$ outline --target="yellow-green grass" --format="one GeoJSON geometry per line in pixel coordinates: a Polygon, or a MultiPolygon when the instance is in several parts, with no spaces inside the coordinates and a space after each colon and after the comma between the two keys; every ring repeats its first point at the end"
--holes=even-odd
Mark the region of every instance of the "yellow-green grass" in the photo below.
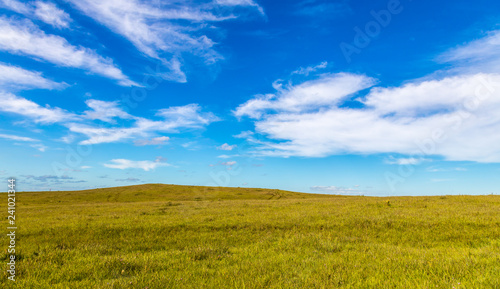
{"type": "MultiPolygon", "coordinates": [[[[387,198],[315,195],[264,189],[210,188],[153,184],[73,192],[35,192],[17,193],[17,282],[8,281],[5,269],[0,276],[0,288],[273,288],[500,288],[500,196],[391,197],[387,198]]],[[[2,258],[6,268],[8,239],[5,234],[1,239],[2,258]]],[[[5,216],[4,227],[7,227],[7,198],[6,193],[0,208],[5,216]]]]}

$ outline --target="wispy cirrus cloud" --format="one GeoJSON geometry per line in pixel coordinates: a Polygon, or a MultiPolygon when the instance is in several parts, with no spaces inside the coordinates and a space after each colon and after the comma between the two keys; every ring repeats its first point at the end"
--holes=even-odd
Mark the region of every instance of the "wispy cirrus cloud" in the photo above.
{"type": "Polygon", "coordinates": [[[149,139],[142,139],[134,141],[134,145],[138,146],[157,145],[162,145],[167,144],[170,139],[169,137],[163,136],[161,137],[156,137],[149,139]]]}
{"type": "Polygon", "coordinates": [[[39,1],[29,2],[23,2],[15,0],[0,0],[0,7],[6,8],[29,17],[38,19],[57,28],[68,28],[69,24],[72,20],[68,14],[59,8],[52,2],[39,1]]]}
{"type": "Polygon", "coordinates": [[[116,118],[127,119],[131,119],[134,117],[129,114],[119,107],[119,103],[116,101],[103,101],[94,99],[90,99],[85,101],[86,105],[92,110],[87,110],[83,112],[83,117],[93,120],[99,120],[105,122],[112,123],[116,123],[116,118]]]}
{"type": "MultiPolygon", "coordinates": [[[[211,112],[203,113],[201,111],[201,107],[197,104],[190,104],[182,106],[175,106],[164,109],[161,109],[155,114],[165,120],[165,124],[175,124],[171,127],[179,126],[177,127],[194,128],[200,128],[213,122],[220,121],[220,119],[211,112]]],[[[168,125],[164,127],[169,130],[168,125]]]]}
{"type": "Polygon", "coordinates": [[[430,167],[426,168],[426,171],[429,172],[463,172],[468,171],[467,168],[459,167],[445,168],[441,167],[437,167],[433,166],[434,167],[430,167]]]}
{"type": "MultiPolygon", "coordinates": [[[[74,178],[66,176],[62,176],[62,177],[50,175],[38,176],[29,175],[27,176],[23,176],[23,177],[27,178],[26,183],[31,183],[33,182],[27,180],[32,180],[36,182],[37,188],[37,190],[41,188],[37,186],[45,187],[43,186],[51,186],[65,184],[70,184],[87,183],[87,181],[85,180],[75,180],[74,178]]],[[[51,187],[46,187],[43,189],[47,190],[51,187]]]]}
{"type": "Polygon", "coordinates": [[[48,147],[42,144],[33,144],[29,145],[33,148],[34,148],[41,152],[45,152],[48,148],[48,147]]]}
{"type": "Polygon", "coordinates": [[[218,150],[231,151],[238,146],[236,145],[230,145],[226,143],[222,144],[222,145],[217,147],[218,150]]]}
{"type": "Polygon", "coordinates": [[[26,119],[30,119],[36,123],[43,123],[48,124],[55,123],[77,119],[76,115],[56,107],[54,108],[47,106],[48,107],[43,107],[34,102],[24,98],[15,95],[11,93],[0,92],[0,102],[3,104],[0,107],[0,111],[11,113],[25,117],[26,119]]]}
{"type": "Polygon", "coordinates": [[[34,89],[38,88],[43,89],[59,89],[64,88],[68,85],[65,83],[59,83],[43,77],[41,72],[38,72],[26,70],[20,67],[10,65],[2,63],[0,63],[0,84],[3,89],[34,89]]]}
{"type": "Polygon", "coordinates": [[[87,139],[79,143],[83,145],[96,144],[107,143],[111,143],[133,139],[137,137],[145,137],[147,133],[143,131],[141,126],[137,125],[133,127],[110,127],[112,128],[101,127],[92,124],[78,123],[71,123],[67,125],[68,129],[72,132],[81,134],[87,137],[87,139]]]}
{"type": "Polygon", "coordinates": [[[220,163],[221,165],[231,167],[237,164],[237,162],[235,161],[229,161],[225,162],[222,162],[220,163]]]}
{"type": "Polygon", "coordinates": [[[131,42],[140,52],[149,57],[161,60],[170,71],[162,74],[163,78],[179,82],[186,82],[186,76],[181,67],[180,58],[184,52],[201,58],[208,64],[215,63],[224,58],[213,48],[216,44],[207,34],[209,30],[213,30],[213,26],[205,24],[237,18],[233,14],[221,10],[220,7],[255,7],[263,11],[253,0],[220,0],[213,2],[196,4],[192,2],[160,2],[152,3],[147,1],[133,0],[124,2],[117,0],[68,0],[78,9],[88,16],[131,42]],[[212,29],[206,29],[208,25],[212,29]]]}
{"type": "Polygon", "coordinates": [[[90,99],[85,102],[91,108],[80,114],[69,112],[60,108],[47,106],[43,107],[32,101],[11,93],[0,92],[0,101],[5,104],[0,107],[0,111],[24,117],[24,122],[32,121],[37,124],[57,124],[67,128],[73,134],[66,136],[62,140],[69,143],[75,140],[77,134],[84,135],[87,139],[80,142],[80,144],[92,144],[109,143],[132,140],[138,145],[148,145],[163,144],[169,140],[167,136],[159,137],[154,135],[160,132],[177,133],[181,130],[195,130],[204,128],[211,123],[220,119],[211,112],[203,112],[199,104],[191,104],[183,106],[176,106],[158,110],[156,114],[156,119],[151,119],[130,115],[123,110],[116,101],[110,102],[90,99]],[[106,127],[94,122],[97,120],[107,122],[106,127]],[[127,121],[126,125],[122,124],[123,120],[127,121]],[[150,137],[150,140],[143,140],[150,137]]]}
{"type": "Polygon", "coordinates": [[[430,159],[420,157],[416,158],[417,157],[401,158],[395,158],[391,156],[387,159],[384,161],[388,164],[403,165],[418,165],[424,162],[428,162],[432,160],[430,159]]]}
{"type": "Polygon", "coordinates": [[[0,134],[0,138],[17,141],[30,142],[38,142],[39,140],[27,137],[17,136],[18,135],[4,134],[0,134]]]}
{"type": "Polygon", "coordinates": [[[217,158],[227,159],[231,158],[240,157],[240,155],[236,154],[230,155],[226,155],[225,154],[217,156],[217,158]]]}
{"type": "Polygon", "coordinates": [[[292,72],[292,74],[304,75],[308,76],[310,73],[315,72],[318,70],[326,68],[328,64],[329,63],[325,61],[317,65],[305,67],[301,67],[298,69],[292,72]]]}
{"type": "Polygon", "coordinates": [[[125,159],[114,159],[103,165],[106,166],[104,167],[124,170],[125,169],[141,169],[145,171],[148,171],[153,170],[159,167],[168,166],[172,166],[162,160],[163,159],[158,158],[154,161],[147,161],[149,160],[141,161],[137,161],[125,159]]]}
{"type": "MultiPolygon", "coordinates": [[[[197,104],[188,104],[190,105],[172,107],[159,110],[156,115],[161,119],[153,120],[140,117],[130,117],[134,119],[133,125],[125,127],[102,127],[91,124],[74,122],[65,124],[71,132],[82,134],[89,138],[79,143],[84,144],[90,144],[109,143],[139,138],[140,139],[147,137],[157,132],[163,132],[178,133],[180,128],[185,130],[192,129],[200,129],[214,122],[219,120],[213,113],[201,111],[201,107],[197,104]]],[[[117,112],[113,111],[113,116],[117,116],[117,112]]]]}
{"type": "Polygon", "coordinates": [[[14,142],[14,144],[18,145],[17,141],[18,142],[22,142],[35,149],[36,149],[41,152],[44,152],[49,148],[43,144],[42,144],[40,140],[28,137],[21,136],[9,134],[4,134],[0,133],[0,139],[4,139],[9,140],[14,142]]]}
{"type": "Polygon", "coordinates": [[[138,182],[142,181],[138,178],[128,177],[130,178],[120,179],[115,179],[115,181],[122,182],[138,182]]]}
{"type": "Polygon", "coordinates": [[[479,72],[488,73],[498,73],[498,68],[500,64],[500,29],[487,32],[486,35],[480,38],[452,48],[439,55],[436,59],[438,62],[454,64],[453,65],[452,71],[464,73],[475,73],[479,72]]]}
{"type": "Polygon", "coordinates": [[[53,3],[50,2],[36,1],[34,5],[35,5],[35,9],[34,14],[37,18],[55,27],[60,28],[68,28],[71,21],[70,17],[67,13],[60,9],[53,3]]]}
{"type": "Polygon", "coordinates": [[[59,176],[53,175],[44,175],[40,176],[28,175],[21,176],[27,179],[31,179],[36,181],[45,182],[51,181],[58,182],[70,180],[74,180],[74,178],[66,175],[59,176]]]}
{"type": "Polygon", "coordinates": [[[111,59],[100,56],[93,50],[84,47],[71,45],[66,39],[56,35],[47,34],[29,20],[16,20],[12,18],[0,17],[0,50],[6,51],[11,53],[29,56],[35,59],[47,61],[59,66],[77,68],[118,81],[120,85],[127,86],[138,85],[123,74],[120,69],[116,67],[111,59]]]}
{"type": "Polygon", "coordinates": [[[252,7],[256,9],[263,15],[265,14],[264,9],[256,2],[252,0],[218,0],[214,1],[219,5],[224,6],[237,6],[248,7],[252,7]]]}
{"type": "Polygon", "coordinates": [[[1,0],[0,3],[0,7],[9,9],[18,13],[25,14],[31,13],[30,12],[30,7],[25,3],[15,0],[1,0]]]}

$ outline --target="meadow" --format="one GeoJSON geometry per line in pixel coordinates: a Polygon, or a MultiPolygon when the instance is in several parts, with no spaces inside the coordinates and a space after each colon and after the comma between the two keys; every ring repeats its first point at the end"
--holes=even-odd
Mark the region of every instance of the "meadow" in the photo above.
{"type": "MultiPolygon", "coordinates": [[[[151,184],[145,185],[70,192],[17,192],[17,271],[15,283],[8,280],[6,270],[2,270],[0,284],[2,288],[228,288],[500,288],[500,195],[470,196],[374,197],[317,195],[265,189],[198,187],[151,184]]],[[[3,263],[8,261],[7,246],[8,240],[5,233],[0,242],[3,263]]],[[[6,193],[0,209],[7,216],[6,193]]]]}

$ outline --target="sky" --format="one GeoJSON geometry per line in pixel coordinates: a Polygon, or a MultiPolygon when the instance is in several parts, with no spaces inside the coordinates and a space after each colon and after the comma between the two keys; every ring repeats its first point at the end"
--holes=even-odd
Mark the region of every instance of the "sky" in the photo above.
{"type": "Polygon", "coordinates": [[[500,2],[491,0],[446,0],[442,1],[418,0],[349,1],[293,0],[289,1],[251,0],[160,1],[156,0],[0,0],[0,179],[16,178],[18,191],[74,190],[153,183],[190,185],[270,188],[312,193],[377,196],[467,194],[499,194],[500,187],[500,2]]]}

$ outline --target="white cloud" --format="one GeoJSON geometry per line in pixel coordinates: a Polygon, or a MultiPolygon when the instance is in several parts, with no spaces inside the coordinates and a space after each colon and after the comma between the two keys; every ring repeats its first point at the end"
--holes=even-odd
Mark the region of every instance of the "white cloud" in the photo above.
{"type": "Polygon", "coordinates": [[[47,89],[58,89],[63,88],[68,85],[64,83],[58,83],[43,77],[41,72],[29,71],[19,67],[0,63],[0,84],[4,90],[5,88],[16,89],[32,89],[36,88],[47,89]]]}
{"type": "Polygon", "coordinates": [[[361,154],[384,153],[400,153],[417,159],[425,155],[439,155],[448,160],[486,162],[500,162],[500,150],[496,144],[500,143],[500,135],[496,132],[500,130],[500,74],[466,74],[427,81],[413,81],[399,87],[381,88],[374,88],[360,101],[365,105],[358,108],[342,106],[346,93],[338,93],[337,85],[342,87],[341,91],[353,93],[367,87],[358,83],[373,83],[373,80],[366,81],[367,77],[349,75],[351,79],[366,80],[348,83],[331,80],[332,76],[322,75],[317,80],[309,81],[290,87],[274,96],[264,99],[257,97],[240,106],[236,111],[237,116],[247,115],[255,119],[256,132],[268,137],[268,141],[254,141],[257,145],[256,154],[263,155],[289,157],[294,156],[319,157],[336,154],[350,153],[361,154]],[[296,98],[288,96],[298,88],[304,97],[300,104],[284,105],[285,100],[296,98]],[[333,96],[318,99],[318,90],[323,95],[333,96]],[[263,108],[274,108],[269,111],[263,108]]]}
{"type": "Polygon", "coordinates": [[[45,150],[49,148],[48,147],[40,143],[39,144],[39,140],[27,137],[18,136],[16,135],[4,134],[0,134],[0,138],[6,139],[14,141],[28,142],[30,147],[34,148],[42,152],[47,151],[45,150]]]}
{"type": "Polygon", "coordinates": [[[301,67],[297,70],[293,71],[292,74],[306,75],[307,76],[311,73],[317,71],[317,70],[326,68],[328,64],[326,61],[324,61],[318,65],[305,67],[301,67]]]}
{"type": "Polygon", "coordinates": [[[71,132],[77,133],[85,135],[88,139],[80,142],[80,144],[85,145],[91,144],[110,143],[117,142],[138,137],[144,137],[148,134],[139,126],[129,127],[116,127],[108,128],[85,124],[77,123],[71,123],[66,125],[71,132]]]}
{"type": "Polygon", "coordinates": [[[231,6],[247,6],[256,8],[260,13],[260,14],[264,15],[265,14],[263,8],[253,0],[216,0],[215,2],[220,5],[231,6]]]}
{"type": "Polygon", "coordinates": [[[170,164],[163,162],[162,161],[158,159],[154,161],[136,161],[125,159],[114,159],[110,161],[108,162],[110,163],[105,163],[104,166],[109,168],[122,169],[122,170],[127,169],[141,169],[145,171],[148,171],[153,170],[159,167],[166,166],[170,166],[170,164]]]}
{"type": "Polygon", "coordinates": [[[144,118],[127,115],[123,115],[119,116],[133,119],[134,123],[130,126],[126,127],[102,127],[81,123],[71,123],[65,124],[71,132],[82,134],[89,138],[79,143],[84,144],[90,144],[109,143],[121,141],[129,139],[134,139],[138,137],[143,138],[147,137],[157,132],[166,132],[175,133],[182,129],[199,129],[204,127],[215,121],[219,120],[214,114],[201,112],[201,107],[197,104],[190,104],[185,106],[177,106],[159,110],[156,115],[162,118],[161,120],[152,120],[144,118]]]}
{"type": "Polygon", "coordinates": [[[34,144],[30,145],[30,146],[42,152],[45,152],[48,148],[47,146],[40,144],[34,144]]]}
{"type": "Polygon", "coordinates": [[[233,137],[238,138],[248,138],[255,134],[254,132],[250,131],[244,131],[236,135],[233,135],[233,137]]]}
{"type": "Polygon", "coordinates": [[[465,102],[470,99],[475,97],[477,90],[484,88],[480,93],[488,92],[486,87],[483,88],[483,82],[487,82],[489,77],[494,77],[497,82],[498,75],[475,74],[477,75],[464,75],[419,82],[412,82],[399,87],[387,88],[375,88],[368,94],[363,102],[369,107],[374,109],[379,115],[390,114],[399,116],[416,117],[432,114],[437,114],[448,111],[455,111],[463,108],[465,102]]]}
{"type": "Polygon", "coordinates": [[[21,14],[29,14],[31,11],[31,7],[30,7],[26,4],[18,1],[16,0],[1,0],[0,3],[1,7],[6,8],[21,14]]]}
{"type": "Polygon", "coordinates": [[[486,36],[470,42],[466,44],[455,47],[438,56],[437,60],[446,63],[451,63],[455,66],[462,67],[461,71],[465,70],[469,72],[498,72],[498,68],[500,63],[500,30],[489,31],[486,36]]]}
{"type": "Polygon", "coordinates": [[[38,142],[38,140],[36,139],[31,138],[27,137],[23,137],[14,135],[6,134],[0,134],[0,138],[12,140],[16,141],[33,142],[38,142]]]}
{"type": "Polygon", "coordinates": [[[58,182],[70,180],[72,180],[75,178],[65,175],[60,176],[52,175],[44,175],[40,176],[28,175],[23,175],[21,176],[27,179],[31,179],[42,182],[52,181],[54,182],[58,182]]]}
{"type": "Polygon", "coordinates": [[[3,103],[0,107],[0,111],[17,114],[33,120],[36,123],[53,123],[71,120],[76,118],[76,116],[61,109],[60,108],[42,107],[34,102],[10,93],[0,92],[0,103],[3,103]]]}
{"type": "Polygon", "coordinates": [[[167,160],[167,159],[161,156],[159,156],[155,158],[155,161],[158,162],[166,162],[167,160]]]}
{"type": "Polygon", "coordinates": [[[82,166],[79,168],[84,169],[89,169],[93,167],[89,166],[82,166]]]}
{"type": "Polygon", "coordinates": [[[234,113],[236,117],[248,116],[252,118],[259,118],[268,111],[280,111],[285,113],[302,112],[317,109],[324,106],[331,106],[337,104],[353,93],[372,86],[375,84],[375,80],[369,77],[347,73],[338,73],[336,74],[325,74],[314,80],[304,82],[298,85],[289,85],[285,88],[278,88],[277,93],[273,94],[259,95],[255,98],[248,101],[237,108],[234,113]]]}
{"type": "Polygon", "coordinates": [[[232,166],[238,163],[235,161],[228,161],[226,162],[222,162],[221,165],[228,166],[232,166]]]}
{"type": "Polygon", "coordinates": [[[225,143],[222,145],[217,147],[218,150],[230,151],[237,147],[237,145],[230,145],[226,143],[225,143]]]}
{"type": "Polygon", "coordinates": [[[70,17],[67,13],[60,9],[53,3],[49,2],[37,1],[29,3],[25,3],[15,0],[0,0],[0,6],[11,10],[29,17],[36,18],[57,28],[68,28],[71,21],[70,17]]]}
{"type": "Polygon", "coordinates": [[[99,120],[110,123],[115,123],[117,122],[113,119],[117,117],[123,119],[129,119],[133,118],[133,117],[121,109],[117,101],[110,102],[92,99],[85,101],[85,102],[88,107],[92,109],[84,112],[86,118],[93,120],[99,120]]]}
{"type": "Polygon", "coordinates": [[[229,158],[240,157],[240,155],[239,154],[227,155],[224,154],[222,155],[217,156],[217,158],[227,159],[229,158]]]}
{"type": "Polygon", "coordinates": [[[71,18],[67,13],[60,9],[53,3],[49,2],[35,1],[35,11],[34,13],[37,18],[55,27],[60,28],[65,28],[69,27],[69,22],[71,22],[71,18]]]}
{"type": "Polygon", "coordinates": [[[467,169],[462,167],[446,168],[432,167],[428,167],[426,170],[429,172],[442,172],[459,171],[467,171],[467,169]]]}
{"type": "Polygon", "coordinates": [[[140,182],[141,180],[137,178],[129,177],[130,178],[122,179],[115,179],[115,181],[126,182],[140,182]]]}
{"type": "Polygon", "coordinates": [[[389,164],[404,165],[418,165],[424,162],[432,161],[430,159],[422,158],[408,157],[410,158],[397,158],[391,157],[385,161],[389,164]]]}
{"type": "Polygon", "coordinates": [[[59,140],[63,142],[68,144],[73,142],[75,140],[76,136],[73,134],[71,135],[67,135],[60,138],[59,140]]]}
{"type": "MultiPolygon", "coordinates": [[[[174,81],[185,82],[187,78],[181,68],[178,56],[187,53],[201,57],[208,64],[212,64],[223,58],[214,48],[216,43],[203,33],[209,30],[213,30],[213,26],[205,24],[213,22],[236,18],[234,15],[221,12],[215,2],[196,5],[190,2],[157,2],[156,4],[145,1],[133,0],[126,1],[116,0],[69,0],[73,5],[85,14],[131,42],[136,48],[147,56],[161,60],[170,71],[161,76],[174,81]]],[[[222,1],[221,5],[238,5],[259,7],[252,1],[234,1],[222,1]]]]}
{"type": "Polygon", "coordinates": [[[87,136],[86,140],[80,142],[80,144],[94,144],[118,142],[136,138],[136,145],[150,145],[163,144],[170,139],[166,137],[154,137],[158,132],[178,133],[180,129],[201,129],[213,122],[219,120],[213,113],[201,111],[201,107],[197,104],[191,104],[184,106],[177,106],[159,110],[157,116],[161,120],[153,120],[128,114],[119,107],[117,102],[110,102],[95,100],[87,100],[86,104],[93,110],[87,110],[80,114],[71,113],[56,107],[43,107],[34,102],[10,93],[0,92],[0,102],[4,104],[0,107],[0,111],[20,115],[36,123],[49,124],[59,123],[73,133],[60,140],[69,143],[75,139],[75,133],[87,136]],[[127,126],[116,125],[115,118],[127,120],[127,126]],[[94,124],[95,119],[107,122],[107,126],[94,124]],[[149,141],[143,139],[153,137],[149,141]]]}
{"type": "Polygon", "coordinates": [[[196,141],[193,141],[189,142],[181,144],[182,147],[187,149],[191,149],[194,150],[194,148],[197,143],[196,141]]]}
{"type": "Polygon", "coordinates": [[[170,139],[169,137],[163,136],[161,137],[157,137],[150,139],[145,139],[133,141],[136,146],[157,145],[163,145],[167,143],[170,139]]]}
{"type": "Polygon", "coordinates": [[[197,104],[188,104],[190,105],[172,107],[165,109],[161,109],[155,114],[163,118],[164,118],[167,123],[175,124],[175,126],[179,126],[193,128],[199,128],[209,124],[212,122],[219,121],[219,118],[212,113],[201,113],[201,107],[197,104]]]}
{"type": "Polygon", "coordinates": [[[342,195],[359,195],[361,194],[358,190],[350,188],[341,187],[333,186],[313,186],[310,188],[312,191],[316,191],[318,192],[331,194],[342,195]]]}
{"type": "Polygon", "coordinates": [[[23,21],[19,21],[3,17],[0,17],[0,49],[12,53],[30,56],[30,57],[47,61],[60,66],[78,68],[118,81],[120,85],[127,86],[137,85],[121,72],[121,70],[114,65],[111,59],[102,57],[92,50],[87,48],[74,46],[67,42],[67,40],[59,36],[46,34],[31,22],[27,20],[23,21]]]}

